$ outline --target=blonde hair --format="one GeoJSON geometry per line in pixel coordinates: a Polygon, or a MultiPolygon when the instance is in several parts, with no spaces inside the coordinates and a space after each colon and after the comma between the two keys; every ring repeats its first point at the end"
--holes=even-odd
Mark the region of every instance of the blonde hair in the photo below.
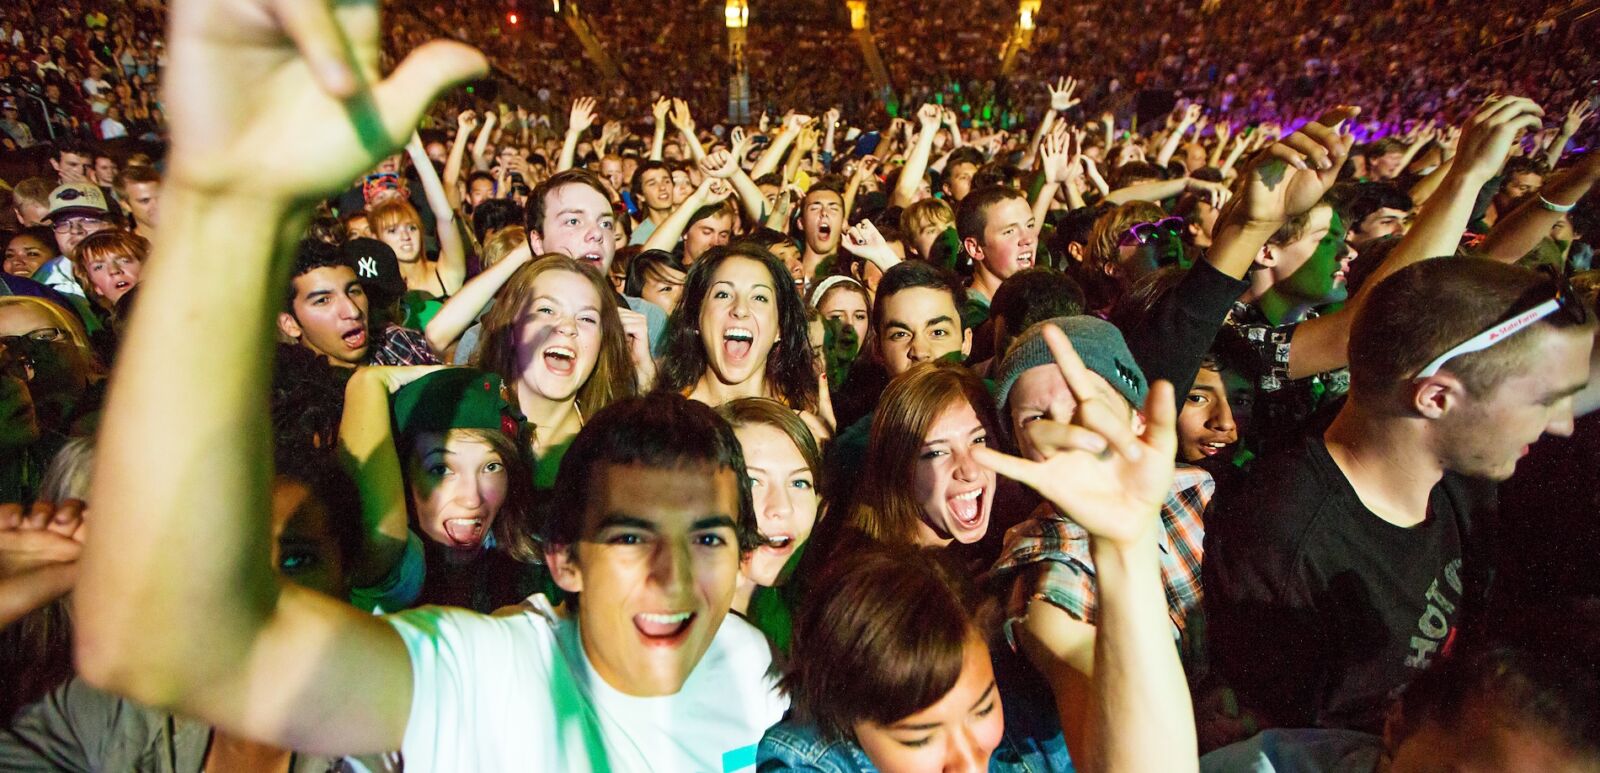
{"type": "Polygon", "coordinates": [[[901,214],[900,221],[901,232],[911,239],[925,227],[943,224],[947,228],[955,224],[955,215],[950,205],[940,199],[928,198],[914,203],[904,209],[901,214]]]}
{"type": "Polygon", "coordinates": [[[89,337],[82,323],[74,313],[70,312],[47,300],[29,296],[2,296],[0,300],[0,309],[12,306],[25,306],[33,308],[50,318],[52,325],[63,331],[76,353],[84,359],[88,371],[93,375],[101,375],[105,372],[90,344],[89,337]]]}
{"type": "Polygon", "coordinates": [[[1136,223],[1157,221],[1165,217],[1165,212],[1157,204],[1141,201],[1129,201],[1099,216],[1093,225],[1083,263],[1085,270],[1102,273],[1107,265],[1117,266],[1119,257],[1119,241],[1124,231],[1136,223]]]}
{"type": "Polygon", "coordinates": [[[521,226],[513,225],[498,230],[483,243],[481,254],[481,261],[482,269],[486,270],[499,262],[512,252],[527,243],[526,230],[521,226]]]}

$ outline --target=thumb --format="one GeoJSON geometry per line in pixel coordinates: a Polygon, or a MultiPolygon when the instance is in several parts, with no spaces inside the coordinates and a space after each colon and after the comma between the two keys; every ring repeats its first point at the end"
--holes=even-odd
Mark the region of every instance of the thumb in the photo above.
{"type": "MultiPolygon", "coordinates": [[[[455,84],[487,74],[489,64],[481,52],[467,45],[447,40],[435,40],[420,47],[405,58],[388,77],[373,88],[370,106],[378,115],[365,117],[375,122],[387,136],[397,143],[413,130],[423,112],[443,90],[455,84]]],[[[357,126],[373,126],[360,115],[361,106],[354,107],[357,126]]]]}

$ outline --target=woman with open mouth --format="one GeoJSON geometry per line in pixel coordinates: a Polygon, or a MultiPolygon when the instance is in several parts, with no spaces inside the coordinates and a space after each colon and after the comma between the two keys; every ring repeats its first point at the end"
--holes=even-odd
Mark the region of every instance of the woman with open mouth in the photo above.
{"type": "Polygon", "coordinates": [[[782,651],[788,651],[792,637],[791,622],[796,600],[788,583],[820,514],[821,453],[809,428],[796,414],[778,402],[762,398],[742,398],[720,406],[718,413],[732,426],[742,448],[761,536],[758,547],[744,557],[732,608],[759,628],[782,651]]]}
{"type": "Polygon", "coordinates": [[[483,320],[483,342],[477,357],[478,367],[498,374],[505,384],[507,401],[521,411],[527,446],[533,454],[535,488],[553,487],[560,460],[583,424],[585,415],[591,415],[618,399],[636,394],[636,378],[615,296],[604,277],[567,256],[551,253],[519,268],[496,294],[494,304],[483,320]]]}
{"type": "Polygon", "coordinates": [[[532,480],[505,422],[511,407],[502,399],[499,376],[474,370],[426,366],[360,368],[348,383],[339,437],[361,496],[366,532],[351,595],[358,606],[391,612],[421,604],[442,604],[489,612],[551,586],[531,536],[532,480]]]}
{"type": "Polygon", "coordinates": [[[818,379],[811,352],[804,303],[794,289],[786,266],[766,249],[749,243],[712,248],[689,268],[679,305],[670,318],[655,388],[673,391],[715,407],[739,398],[760,397],[775,400],[800,413],[818,437],[831,436],[831,428],[820,419],[818,379]]]}
{"type": "Polygon", "coordinates": [[[846,550],[860,539],[892,545],[941,548],[977,545],[988,534],[997,481],[995,473],[977,463],[973,451],[998,444],[1000,436],[993,401],[981,379],[959,364],[936,362],[917,365],[894,379],[886,389],[872,423],[868,450],[848,518],[840,519],[840,529],[828,529],[829,553],[846,550]]]}

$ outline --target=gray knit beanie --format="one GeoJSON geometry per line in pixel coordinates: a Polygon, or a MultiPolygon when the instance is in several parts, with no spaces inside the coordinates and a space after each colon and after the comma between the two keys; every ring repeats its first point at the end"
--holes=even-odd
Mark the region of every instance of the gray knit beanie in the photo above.
{"type": "Polygon", "coordinates": [[[1002,359],[996,378],[996,402],[1003,416],[1009,415],[1008,396],[1021,375],[1032,368],[1054,364],[1054,359],[1043,336],[1043,326],[1052,325],[1063,331],[1088,369],[1102,377],[1138,411],[1143,407],[1148,389],[1145,377],[1132,355],[1120,331],[1110,323],[1092,316],[1080,315],[1050,319],[1034,325],[1019,335],[1002,359]]]}

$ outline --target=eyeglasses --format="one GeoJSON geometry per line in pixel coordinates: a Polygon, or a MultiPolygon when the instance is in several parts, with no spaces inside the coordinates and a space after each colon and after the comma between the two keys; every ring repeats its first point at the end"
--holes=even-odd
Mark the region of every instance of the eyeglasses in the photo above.
{"type": "Polygon", "coordinates": [[[106,225],[106,221],[100,218],[84,217],[78,217],[56,222],[52,225],[54,232],[58,234],[77,233],[90,233],[98,230],[106,225]]]}
{"type": "Polygon", "coordinates": [[[48,343],[61,340],[66,333],[60,328],[49,327],[47,328],[40,328],[20,335],[0,336],[0,346],[6,349],[19,348],[31,343],[48,343]]]}
{"type": "Polygon", "coordinates": [[[1126,247],[1144,245],[1156,240],[1164,233],[1174,236],[1180,235],[1185,223],[1182,217],[1168,217],[1157,221],[1137,223],[1127,229],[1119,238],[1118,245],[1126,247]]]}
{"type": "Polygon", "coordinates": [[[1450,359],[1489,348],[1519,331],[1559,312],[1575,325],[1587,324],[1588,312],[1570,284],[1552,267],[1544,266],[1539,269],[1550,281],[1532,289],[1514,305],[1508,314],[1486,330],[1447,351],[1421,369],[1414,379],[1433,377],[1450,359]]]}

